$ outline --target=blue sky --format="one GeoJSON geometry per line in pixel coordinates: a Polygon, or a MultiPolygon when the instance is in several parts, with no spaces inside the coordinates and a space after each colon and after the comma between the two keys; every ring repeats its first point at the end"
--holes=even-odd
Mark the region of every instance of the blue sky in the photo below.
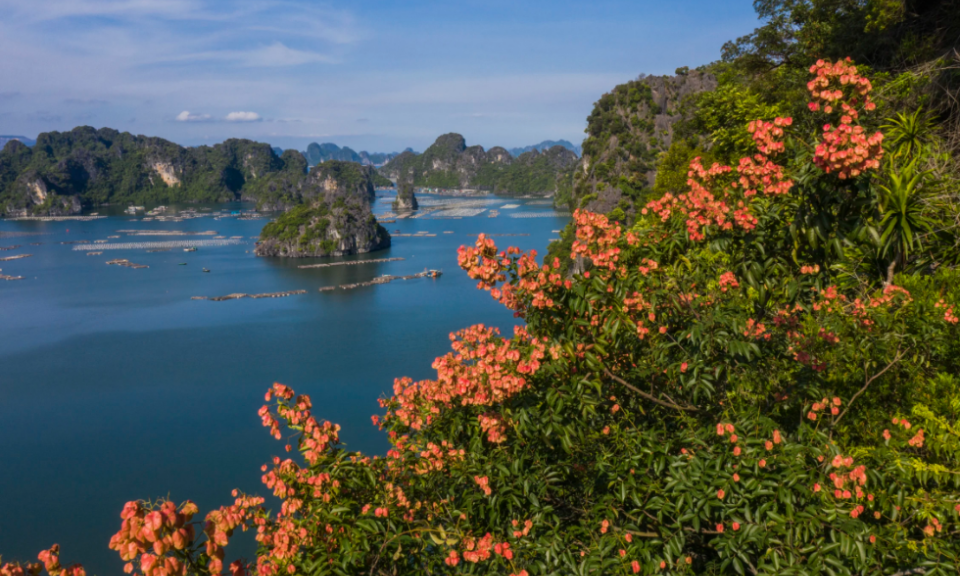
{"type": "Polygon", "coordinates": [[[461,132],[470,144],[516,146],[563,138],[579,144],[594,101],[618,84],[643,74],[671,74],[678,66],[697,66],[717,59],[723,42],[750,32],[757,24],[751,0],[599,0],[580,2],[565,0],[429,0],[330,2],[297,0],[0,0],[0,134],[35,136],[41,131],[68,130],[78,125],[106,126],[195,146],[240,136],[302,150],[309,141],[331,142],[372,151],[392,151],[411,146],[421,151],[443,132],[461,132]]]}

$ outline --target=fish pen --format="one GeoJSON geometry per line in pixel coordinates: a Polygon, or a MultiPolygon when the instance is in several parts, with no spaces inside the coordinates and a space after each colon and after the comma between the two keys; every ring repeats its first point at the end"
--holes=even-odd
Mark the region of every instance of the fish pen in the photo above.
{"type": "Polygon", "coordinates": [[[296,295],[306,294],[307,290],[301,290],[267,293],[256,294],[236,293],[223,296],[213,297],[195,296],[190,299],[193,300],[198,300],[221,301],[234,300],[248,298],[253,299],[276,298],[281,298],[296,295]]]}
{"type": "Polygon", "coordinates": [[[316,264],[298,266],[299,269],[328,268],[327,267],[355,265],[401,261],[406,259],[398,256],[393,258],[375,259],[339,262],[316,264]]]}
{"type": "Polygon", "coordinates": [[[148,242],[120,243],[94,244],[78,244],[73,247],[73,251],[108,250],[141,250],[163,248],[221,247],[241,244],[241,240],[231,239],[213,239],[209,240],[202,240],[190,241],[186,240],[176,241],[148,242]]]}
{"type": "Polygon", "coordinates": [[[547,212],[538,212],[516,213],[508,215],[511,218],[547,218],[568,217],[572,216],[569,212],[553,211],[547,212]]]}
{"type": "Polygon", "coordinates": [[[92,221],[106,218],[106,216],[25,216],[21,217],[10,218],[9,221],[31,221],[50,222],[73,221],[78,221],[83,222],[88,221],[92,221]]]}
{"type": "Polygon", "coordinates": [[[121,267],[125,267],[135,269],[139,269],[150,268],[146,265],[137,264],[133,263],[126,259],[116,259],[105,262],[108,265],[116,265],[121,267]]]}

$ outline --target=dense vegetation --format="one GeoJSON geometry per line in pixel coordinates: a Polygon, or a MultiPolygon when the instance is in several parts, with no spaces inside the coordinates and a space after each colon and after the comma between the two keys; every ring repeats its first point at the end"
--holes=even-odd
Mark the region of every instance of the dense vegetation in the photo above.
{"type": "MultiPolygon", "coordinates": [[[[950,13],[894,0],[861,3],[772,0],[757,5],[793,25],[766,29],[737,44],[738,56],[719,66],[718,87],[677,126],[654,185],[616,218],[577,209],[567,241],[576,272],[568,275],[561,260],[499,247],[483,234],[457,256],[467,275],[524,321],[510,338],[482,325],[451,334],[452,351],[434,361],[435,380],[398,379],[372,423],[387,431],[392,448],[382,459],[348,451],[340,442],[338,426],[314,418],[310,398],[274,383],[259,414],[266,429],[292,453],[264,468],[263,484],[283,503],[269,511],[263,498],[234,493],[234,503],[208,513],[201,537],[192,520],[199,511],[192,502],[129,502],[111,544],[133,572],[154,576],[221,573],[225,547],[237,529],[254,529],[261,549],[250,567],[260,574],[707,574],[951,575],[960,572],[960,277],[958,267],[955,110],[924,74],[952,79],[948,65],[897,71],[822,53],[845,45],[843,34],[879,35],[873,42],[848,37],[851,49],[899,41],[902,55],[918,44],[936,46],[950,13]],[[766,46],[779,39],[793,58],[813,57],[804,64],[784,59],[771,68],[755,67],[766,46]]],[[[77,576],[81,568],[62,569],[56,546],[38,556],[52,575],[77,576]]],[[[40,566],[7,565],[5,575],[40,571],[40,566]]],[[[248,568],[240,560],[229,567],[236,576],[248,568]]]]}
{"type": "Polygon", "coordinates": [[[555,192],[558,186],[558,174],[567,170],[576,163],[577,157],[574,152],[562,146],[555,146],[542,153],[536,150],[525,152],[515,159],[511,154],[501,147],[495,147],[486,152],[481,146],[467,147],[462,135],[450,133],[442,136],[421,155],[405,152],[396,157],[380,170],[383,175],[396,179],[411,181],[414,186],[426,188],[453,189],[466,188],[489,191],[502,195],[541,194],[555,192]]]}
{"type": "Polygon", "coordinates": [[[233,201],[252,196],[250,192],[261,177],[280,172],[296,172],[305,168],[301,158],[288,154],[278,158],[268,144],[232,139],[216,145],[185,148],[163,139],[138,136],[106,128],[81,127],[65,133],[54,132],[41,134],[33,148],[28,148],[18,142],[9,142],[0,153],[0,213],[62,213],[105,204],[233,201]]]}
{"type": "Polygon", "coordinates": [[[289,178],[282,173],[273,174],[266,180],[261,201],[289,210],[262,229],[256,252],[260,256],[315,257],[361,253],[390,246],[390,237],[386,230],[376,222],[371,210],[371,204],[375,198],[375,171],[370,167],[351,162],[331,160],[313,167],[307,176],[299,179],[289,178]],[[291,187],[282,187],[292,183],[291,187]]]}
{"type": "MultiPolygon", "coordinates": [[[[877,112],[871,119],[871,128],[910,120],[904,130],[923,129],[929,138],[935,136],[939,149],[924,156],[922,172],[932,170],[942,184],[957,181],[957,151],[960,147],[960,108],[955,97],[960,84],[960,59],[954,51],[960,34],[960,17],[952,2],[936,1],[870,0],[865,2],[789,0],[767,0],[755,3],[765,25],[724,47],[722,60],[696,70],[679,69],[673,78],[647,77],[618,87],[598,101],[588,121],[583,160],[575,173],[570,194],[557,194],[558,204],[600,211],[621,222],[633,222],[637,207],[670,191],[679,193],[687,186],[689,161],[700,156],[706,165],[714,161],[730,163],[747,153],[753,144],[747,125],[751,120],[800,115],[808,104],[807,84],[809,63],[821,58],[837,60],[849,56],[871,75],[877,112]],[[668,95],[667,116],[652,114],[658,109],[643,103],[644,85],[668,95]],[[659,140],[644,140],[643,131],[651,123],[658,123],[659,140]],[[690,83],[691,78],[702,72],[712,81],[690,83]]],[[[957,205],[956,194],[939,195],[936,204],[924,200],[924,211],[941,211],[944,204],[957,205]]],[[[567,261],[562,244],[555,245],[550,254],[567,261]]]]}

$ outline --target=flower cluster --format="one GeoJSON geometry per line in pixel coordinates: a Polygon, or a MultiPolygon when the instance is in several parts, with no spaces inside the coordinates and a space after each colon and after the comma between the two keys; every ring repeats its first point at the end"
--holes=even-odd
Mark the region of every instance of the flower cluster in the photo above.
{"type": "Polygon", "coordinates": [[[495,242],[481,233],[473,248],[461,246],[458,251],[458,263],[467,273],[470,278],[479,280],[477,287],[490,292],[491,296],[510,309],[515,310],[517,316],[524,316],[526,303],[520,300],[520,294],[530,295],[530,304],[536,308],[549,308],[555,305],[554,296],[561,288],[570,286],[570,281],[564,281],[560,271],[560,261],[555,258],[553,264],[547,263],[540,267],[536,262],[537,252],[522,253],[517,247],[511,247],[498,253],[495,242]],[[516,266],[515,270],[516,280],[498,287],[498,283],[506,282],[506,271],[515,261],[516,266]]]}
{"type": "Polygon", "coordinates": [[[192,501],[187,501],[178,508],[174,502],[166,501],[153,506],[147,503],[132,501],[126,503],[121,514],[122,522],[120,530],[111,538],[109,548],[118,552],[123,560],[127,562],[124,571],[131,574],[137,567],[133,562],[138,560],[140,572],[146,576],[185,576],[187,567],[182,560],[168,554],[168,552],[185,550],[192,545],[195,535],[194,527],[190,520],[199,510],[192,501]]]}
{"type": "Polygon", "coordinates": [[[726,292],[729,288],[738,288],[739,284],[735,276],[732,272],[726,272],[720,275],[719,281],[719,285],[722,292],[726,292]]]}
{"type": "Polygon", "coordinates": [[[492,494],[492,490],[489,485],[489,478],[486,476],[481,477],[475,475],[474,480],[487,497],[492,494]]]}
{"type": "Polygon", "coordinates": [[[949,323],[953,324],[957,324],[960,320],[955,314],[954,310],[952,305],[947,305],[942,298],[935,304],[935,308],[942,308],[944,311],[944,320],[949,323]]]}
{"type": "Polygon", "coordinates": [[[866,110],[873,110],[877,106],[872,101],[869,94],[872,90],[872,85],[868,78],[859,75],[856,66],[852,64],[851,57],[832,63],[820,59],[809,68],[810,74],[815,74],[816,78],[807,83],[807,88],[814,100],[807,105],[811,111],[819,111],[823,106],[823,112],[832,113],[837,105],[841,106],[842,111],[857,117],[857,112],[852,106],[862,103],[866,110]]]}
{"type": "MultiPolygon", "coordinates": [[[[258,508],[264,502],[264,498],[239,496],[233,505],[222,507],[218,510],[209,512],[206,517],[204,531],[207,536],[206,552],[210,559],[209,569],[212,574],[217,574],[221,572],[223,567],[224,549],[237,526],[241,527],[244,532],[247,528],[247,521],[251,519],[258,508]]],[[[237,569],[243,564],[231,565],[231,572],[235,574],[237,569]]]]}
{"type": "Polygon", "coordinates": [[[841,115],[836,126],[830,123],[823,125],[822,140],[815,150],[814,163],[827,173],[836,173],[839,178],[844,179],[855,177],[870,169],[878,168],[883,155],[882,145],[883,135],[879,132],[868,136],[862,126],[856,123],[859,118],[858,106],[862,105],[865,110],[873,110],[875,105],[868,96],[873,87],[868,79],[858,75],[856,66],[848,59],[832,63],[820,60],[810,68],[810,72],[818,76],[806,85],[813,99],[808,106],[813,111],[822,110],[830,115],[837,108],[841,115]]]}
{"type": "Polygon", "coordinates": [[[784,135],[784,128],[792,124],[792,118],[776,118],[772,123],[759,120],[750,123],[748,127],[760,152],[750,157],[741,158],[736,169],[716,163],[705,169],[698,156],[691,161],[688,176],[689,192],[674,196],[671,192],[648,203],[641,213],[651,212],[659,217],[662,222],[668,221],[673,214],[680,214],[684,219],[688,237],[694,241],[704,240],[705,236],[704,229],[713,225],[724,231],[738,228],[748,232],[756,227],[758,220],[751,212],[749,202],[759,194],[773,196],[786,194],[794,184],[786,177],[783,167],[773,162],[769,157],[783,151],[785,146],[781,139],[784,135]],[[741,193],[739,200],[733,195],[738,189],[741,193]],[[732,181],[726,175],[736,172],[732,181]],[[728,181],[730,187],[726,190],[723,183],[728,181]]]}
{"type": "Polygon", "coordinates": [[[492,443],[501,443],[506,440],[505,433],[506,429],[506,425],[498,415],[494,414],[480,414],[478,418],[482,431],[486,432],[488,441],[492,443]]]}
{"type": "Polygon", "coordinates": [[[498,329],[477,325],[451,335],[453,352],[437,359],[433,365],[438,374],[438,380],[413,383],[408,379],[396,380],[394,388],[393,410],[386,418],[396,418],[404,425],[417,430],[428,424],[441,408],[456,403],[463,405],[489,405],[500,402],[522,391],[527,386],[527,378],[538,371],[546,349],[544,341],[529,337],[525,329],[519,327],[515,328],[516,338],[512,340],[501,339],[498,329]]]}
{"type": "MultiPolygon", "coordinates": [[[[43,551],[38,554],[38,559],[42,562],[44,567],[50,576],[84,576],[87,574],[81,564],[74,564],[66,568],[61,565],[59,558],[59,544],[54,544],[50,549],[43,551]]],[[[28,569],[39,572],[39,567],[36,565],[28,565],[28,569]]]]}
{"type": "Polygon", "coordinates": [[[590,259],[596,268],[605,268],[611,271],[617,269],[621,250],[617,245],[622,233],[620,225],[611,223],[606,216],[578,209],[574,213],[573,217],[576,228],[576,239],[573,244],[570,257],[582,256],[590,259]]]}

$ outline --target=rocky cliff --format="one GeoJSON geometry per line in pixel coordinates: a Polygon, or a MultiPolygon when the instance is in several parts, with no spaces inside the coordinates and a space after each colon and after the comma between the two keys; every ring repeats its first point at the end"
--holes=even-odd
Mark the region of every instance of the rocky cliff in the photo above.
{"type": "Polygon", "coordinates": [[[472,188],[486,190],[501,194],[548,194],[556,191],[556,177],[558,173],[577,162],[577,155],[559,145],[542,154],[535,150],[526,153],[515,159],[506,149],[497,146],[487,150],[480,146],[468,147],[462,135],[451,133],[439,137],[423,154],[418,155],[411,152],[403,152],[380,169],[381,174],[397,181],[409,181],[418,187],[455,189],[472,188]]]}
{"type": "Polygon", "coordinates": [[[54,132],[41,134],[31,149],[16,141],[8,142],[0,153],[0,215],[77,213],[83,208],[107,204],[235,201],[244,198],[254,198],[252,191],[260,179],[278,172],[305,171],[305,165],[286,153],[279,158],[269,145],[246,140],[232,139],[216,145],[186,148],[162,139],[123,133],[107,128],[80,127],[65,133],[54,132]]]}
{"type": "Polygon", "coordinates": [[[583,144],[583,155],[573,175],[569,196],[558,195],[558,201],[573,207],[582,207],[601,213],[608,213],[617,207],[629,214],[637,203],[643,201],[655,181],[657,163],[660,157],[672,144],[676,124],[691,113],[696,94],[717,88],[716,77],[701,71],[694,70],[671,76],[646,76],[619,86],[598,101],[588,119],[587,137],[583,144]]]}
{"type": "Polygon", "coordinates": [[[414,192],[414,188],[412,182],[404,182],[398,185],[397,197],[392,206],[394,211],[410,211],[419,209],[419,205],[414,192]]]}
{"type": "Polygon", "coordinates": [[[313,168],[307,176],[299,181],[291,193],[300,203],[263,228],[255,253],[259,256],[290,257],[316,257],[358,254],[389,247],[391,242],[389,234],[376,220],[371,211],[371,204],[375,197],[372,169],[348,162],[328,161],[313,168]]]}

